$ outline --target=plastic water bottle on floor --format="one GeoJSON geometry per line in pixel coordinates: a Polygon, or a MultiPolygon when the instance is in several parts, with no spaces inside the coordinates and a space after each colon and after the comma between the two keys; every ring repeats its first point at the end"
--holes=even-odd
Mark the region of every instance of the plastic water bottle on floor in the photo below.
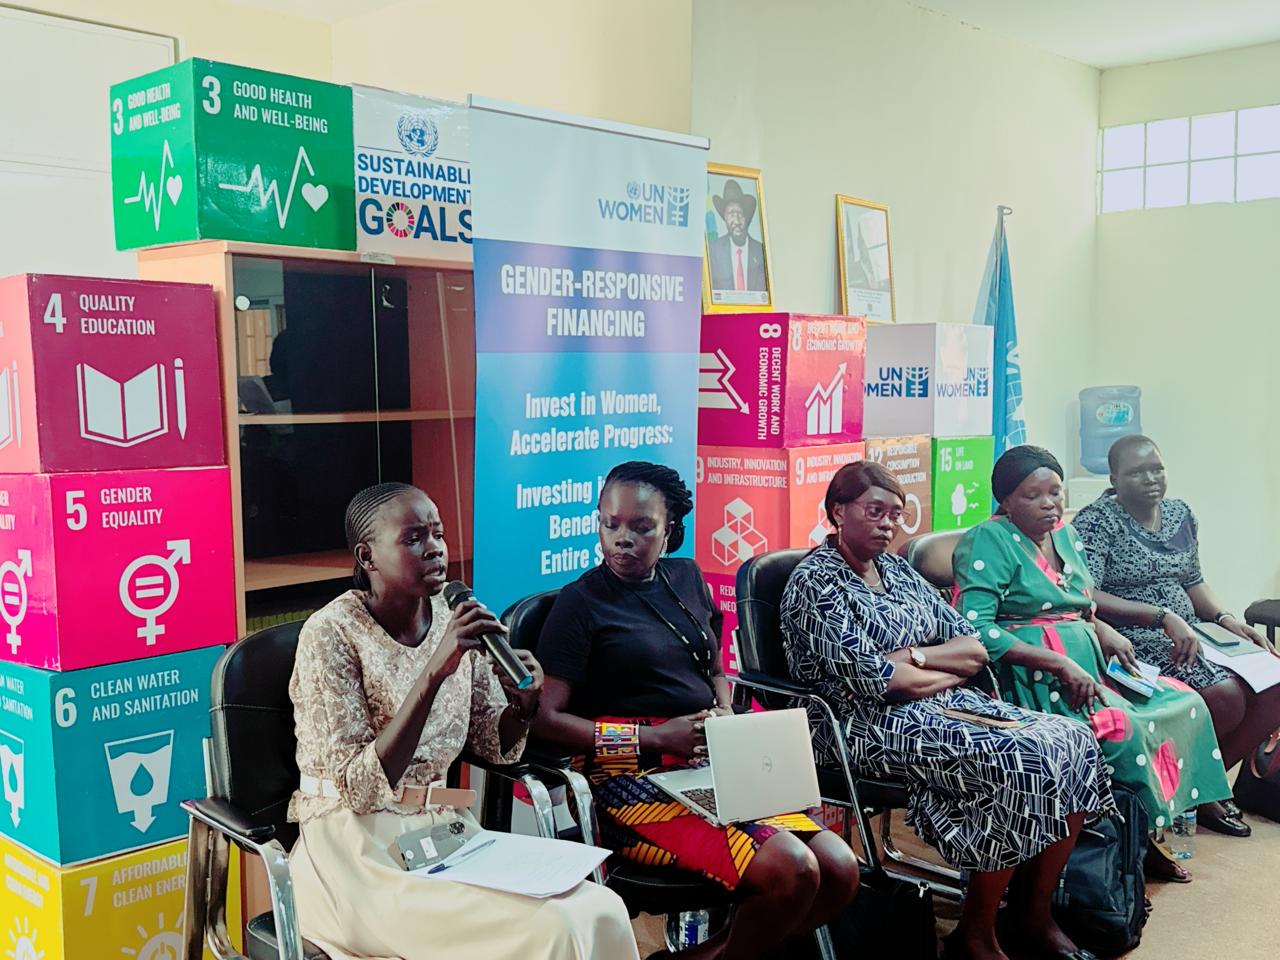
{"type": "Polygon", "coordinates": [[[1196,811],[1194,807],[1175,816],[1169,838],[1171,852],[1176,859],[1183,860],[1193,859],[1197,819],[1196,811]]]}
{"type": "Polygon", "coordinates": [[[710,938],[710,913],[706,910],[680,912],[667,917],[667,934],[668,946],[675,950],[681,950],[701,943],[710,938]]]}

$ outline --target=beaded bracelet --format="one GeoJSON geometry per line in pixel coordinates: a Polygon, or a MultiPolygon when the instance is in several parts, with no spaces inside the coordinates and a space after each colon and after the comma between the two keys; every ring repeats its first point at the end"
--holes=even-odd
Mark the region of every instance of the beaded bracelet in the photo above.
{"type": "Polygon", "coordinates": [[[596,759],[637,757],[640,753],[639,742],[639,724],[601,721],[594,724],[594,750],[596,759]]]}

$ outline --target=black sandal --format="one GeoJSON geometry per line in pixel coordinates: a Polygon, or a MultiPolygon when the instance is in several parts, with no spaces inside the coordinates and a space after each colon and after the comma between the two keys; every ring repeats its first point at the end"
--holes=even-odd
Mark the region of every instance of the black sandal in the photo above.
{"type": "Polygon", "coordinates": [[[1156,882],[1187,883],[1192,882],[1192,875],[1161,849],[1153,843],[1149,843],[1149,847],[1143,862],[1144,874],[1147,879],[1156,882]]]}

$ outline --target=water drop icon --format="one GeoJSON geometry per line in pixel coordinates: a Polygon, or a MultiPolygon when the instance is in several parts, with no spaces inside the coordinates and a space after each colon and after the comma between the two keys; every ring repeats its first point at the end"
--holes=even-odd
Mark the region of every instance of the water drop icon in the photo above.
{"type": "Polygon", "coordinates": [[[134,797],[145,797],[151,792],[155,784],[154,779],[143,764],[139,764],[130,782],[129,788],[134,797]]]}

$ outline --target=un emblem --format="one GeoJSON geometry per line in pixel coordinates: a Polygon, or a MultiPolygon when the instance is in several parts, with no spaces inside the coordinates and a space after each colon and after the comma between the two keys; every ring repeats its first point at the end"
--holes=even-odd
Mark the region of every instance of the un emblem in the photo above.
{"type": "Polygon", "coordinates": [[[397,124],[397,134],[399,141],[406,152],[423,157],[429,157],[439,146],[439,133],[436,123],[426,115],[406,111],[400,118],[397,124]]]}
{"type": "Polygon", "coordinates": [[[639,182],[633,180],[627,183],[626,190],[627,196],[632,200],[639,200],[641,196],[641,186],[639,182]]]}

